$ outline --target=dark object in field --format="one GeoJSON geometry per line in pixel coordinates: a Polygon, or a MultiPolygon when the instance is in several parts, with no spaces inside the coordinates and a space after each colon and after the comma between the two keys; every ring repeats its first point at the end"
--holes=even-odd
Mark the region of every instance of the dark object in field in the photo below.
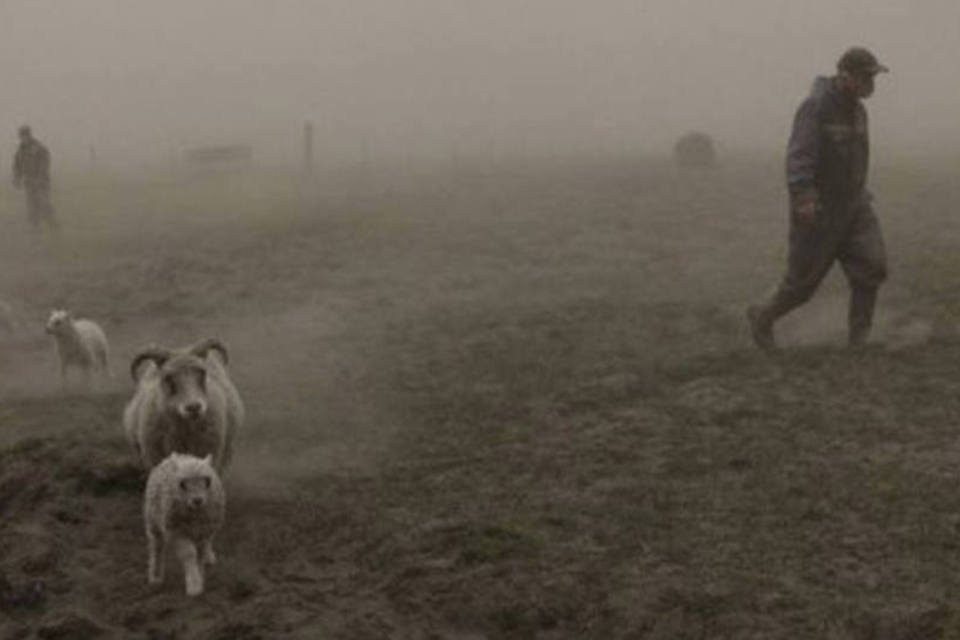
{"type": "Polygon", "coordinates": [[[222,168],[235,168],[247,166],[252,163],[253,151],[251,146],[239,144],[233,145],[224,145],[197,147],[186,150],[183,156],[188,164],[195,167],[222,168]]]}
{"type": "Polygon", "coordinates": [[[45,226],[56,230],[59,226],[55,216],[55,212],[50,200],[50,173],[51,157],[48,148],[34,137],[30,127],[24,124],[18,131],[20,142],[13,159],[13,184],[15,188],[22,188],[25,194],[29,224],[36,231],[45,226]]]}
{"type": "Polygon", "coordinates": [[[678,139],[674,146],[674,156],[679,165],[685,167],[710,167],[714,165],[716,160],[715,146],[712,138],[706,133],[694,131],[686,133],[678,139]]]}

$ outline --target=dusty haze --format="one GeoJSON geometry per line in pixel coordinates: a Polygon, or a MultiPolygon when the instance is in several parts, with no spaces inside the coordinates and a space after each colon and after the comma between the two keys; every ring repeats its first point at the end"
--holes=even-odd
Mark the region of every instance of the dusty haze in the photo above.
{"type": "Polygon", "coordinates": [[[355,159],[512,153],[659,152],[687,128],[710,130],[725,148],[781,151],[793,111],[815,74],[831,72],[838,54],[850,44],[867,44],[893,69],[870,103],[875,144],[885,151],[946,150],[956,143],[955,113],[960,112],[960,92],[940,72],[958,58],[954,27],[960,22],[960,5],[950,0],[840,1],[736,0],[719,6],[692,0],[574,2],[567,0],[468,3],[439,0],[321,0],[315,1],[177,0],[161,3],[97,0],[82,2],[5,0],[0,5],[0,74],[5,88],[0,127],[12,149],[16,125],[29,121],[52,148],[61,165],[83,166],[94,147],[100,164],[121,166],[166,162],[194,143],[248,142],[254,145],[260,158],[277,161],[297,159],[301,122],[313,119],[323,159],[355,159]]]}
{"type": "Polygon", "coordinates": [[[955,35],[960,3],[817,2],[709,2],[427,1],[0,0],[0,634],[0,638],[315,639],[737,638],[862,640],[960,637],[959,592],[960,236],[955,35]],[[769,359],[753,345],[743,312],[781,279],[789,237],[782,157],[793,114],[816,74],[828,74],[850,44],[867,44],[893,69],[869,103],[875,160],[869,182],[889,252],[890,278],[882,289],[872,345],[852,352],[845,348],[848,287],[838,267],[810,302],[776,326],[784,356],[769,359]],[[145,345],[186,346],[208,336],[223,338],[247,413],[225,481],[229,507],[203,597],[187,600],[174,557],[164,586],[148,585],[142,511],[143,471],[119,423],[134,388],[128,365],[145,345]],[[24,196],[8,179],[17,125],[30,122],[55,155],[53,202],[63,227],[56,233],[31,233],[24,196]],[[85,386],[77,373],[64,385],[44,322],[55,307],[99,322],[109,339],[114,376],[85,386]],[[253,144],[259,164],[246,171],[190,171],[173,163],[191,145],[253,144]],[[714,133],[724,160],[708,172],[681,168],[667,154],[679,133],[695,128],[714,133]],[[295,170],[302,122],[315,122],[320,166],[309,177],[295,170]],[[102,171],[87,171],[91,147],[102,171]]]}

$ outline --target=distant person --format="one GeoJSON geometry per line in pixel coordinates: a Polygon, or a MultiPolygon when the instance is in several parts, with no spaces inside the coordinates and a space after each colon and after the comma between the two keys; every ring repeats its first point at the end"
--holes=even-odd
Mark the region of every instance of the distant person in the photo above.
{"type": "Polygon", "coordinates": [[[880,227],[872,208],[872,196],[866,188],[869,149],[867,114],[861,101],[873,94],[875,75],[888,71],[869,50],[853,46],[838,60],[836,76],[815,78],[811,92],[796,112],[787,152],[786,169],[790,209],[789,240],[786,274],[775,293],[762,304],[749,307],[746,314],[754,342],[762,350],[771,351],[777,348],[772,327],[778,319],[809,300],[836,261],[840,262],[850,286],[848,326],[848,345],[861,348],[868,339],[879,287],[887,275],[886,251],[880,227]]]}
{"type": "Polygon", "coordinates": [[[50,198],[50,154],[46,147],[33,136],[29,126],[20,126],[18,133],[20,142],[14,157],[13,170],[13,183],[16,188],[23,188],[25,192],[28,218],[29,222],[34,229],[38,229],[44,224],[53,229],[58,228],[50,198]]]}

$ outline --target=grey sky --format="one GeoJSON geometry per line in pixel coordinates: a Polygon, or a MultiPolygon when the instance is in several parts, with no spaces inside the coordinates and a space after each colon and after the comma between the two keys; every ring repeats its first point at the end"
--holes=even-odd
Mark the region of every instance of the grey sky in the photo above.
{"type": "Polygon", "coordinates": [[[894,72],[880,80],[870,107],[875,147],[908,151],[960,141],[956,125],[960,95],[951,70],[960,57],[955,32],[960,20],[960,3],[955,0],[733,0],[726,2],[683,0],[528,0],[471,2],[448,0],[0,0],[0,73],[4,88],[0,125],[12,145],[17,124],[30,121],[62,160],[81,162],[92,144],[103,157],[159,161],[187,145],[247,140],[271,155],[296,154],[301,121],[314,120],[321,151],[343,157],[390,154],[597,150],[661,150],[686,128],[711,130],[725,147],[782,149],[792,113],[816,73],[831,73],[837,56],[850,44],[869,45],[894,72]]]}

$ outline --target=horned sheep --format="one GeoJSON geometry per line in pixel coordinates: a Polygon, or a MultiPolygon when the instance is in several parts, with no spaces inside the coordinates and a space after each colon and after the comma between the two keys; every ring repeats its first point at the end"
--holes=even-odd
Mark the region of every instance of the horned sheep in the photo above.
{"type": "Polygon", "coordinates": [[[130,369],[138,388],[125,408],[123,418],[126,435],[144,467],[148,471],[174,452],[203,457],[211,454],[214,468],[219,472],[228,465],[232,456],[233,439],[244,418],[244,408],[240,397],[227,371],[228,353],[223,343],[212,337],[185,349],[173,350],[153,346],[134,356],[130,369]]]}
{"type": "Polygon", "coordinates": [[[212,457],[208,455],[202,459],[194,456],[173,453],[153,468],[148,478],[144,496],[144,518],[148,547],[148,583],[157,584],[163,582],[165,570],[165,553],[168,542],[172,542],[183,568],[187,596],[196,596],[204,591],[204,565],[212,565],[217,561],[212,546],[212,539],[222,525],[226,501],[223,486],[211,463],[212,457]]]}
{"type": "Polygon", "coordinates": [[[104,377],[109,375],[109,350],[106,337],[101,327],[96,323],[87,319],[76,318],[67,310],[60,309],[52,311],[45,326],[45,331],[54,338],[59,358],[59,365],[62,385],[66,386],[68,367],[80,369],[88,380],[96,368],[104,377]]]}

